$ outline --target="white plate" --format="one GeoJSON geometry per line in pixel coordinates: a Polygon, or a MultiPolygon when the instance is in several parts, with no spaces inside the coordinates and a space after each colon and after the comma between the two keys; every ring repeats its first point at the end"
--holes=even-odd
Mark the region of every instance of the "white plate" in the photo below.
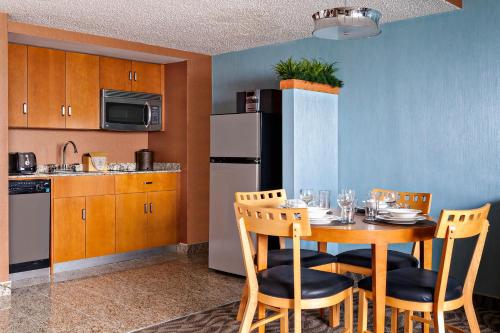
{"type": "Polygon", "coordinates": [[[392,208],[388,208],[387,210],[392,217],[399,218],[415,218],[420,212],[421,214],[421,210],[411,209],[392,208]]]}
{"type": "Polygon", "coordinates": [[[322,218],[309,218],[309,221],[311,225],[317,225],[330,224],[331,222],[340,220],[340,217],[338,216],[332,215],[328,215],[322,218]]]}
{"type": "Polygon", "coordinates": [[[329,210],[328,208],[312,207],[308,207],[308,212],[309,218],[324,218],[327,213],[329,210]]]}
{"type": "Polygon", "coordinates": [[[377,220],[381,220],[388,223],[395,224],[409,224],[409,225],[417,223],[419,221],[425,220],[427,219],[423,216],[418,216],[410,218],[398,218],[386,215],[377,215],[376,218],[377,220]]]}

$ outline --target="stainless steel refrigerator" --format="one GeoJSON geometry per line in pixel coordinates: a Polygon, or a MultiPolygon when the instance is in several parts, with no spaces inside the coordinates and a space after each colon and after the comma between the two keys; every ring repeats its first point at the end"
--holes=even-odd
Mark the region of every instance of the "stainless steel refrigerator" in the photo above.
{"type": "Polygon", "coordinates": [[[213,269],[239,275],[245,275],[240,242],[233,208],[235,192],[244,191],[255,191],[282,188],[282,165],[281,104],[271,112],[241,113],[218,115],[211,115],[210,201],[209,254],[209,267],[213,269]]]}

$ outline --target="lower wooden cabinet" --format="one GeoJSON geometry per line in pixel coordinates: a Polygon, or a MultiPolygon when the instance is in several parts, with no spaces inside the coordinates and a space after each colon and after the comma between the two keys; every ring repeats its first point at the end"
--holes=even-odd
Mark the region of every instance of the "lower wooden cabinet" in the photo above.
{"type": "Polygon", "coordinates": [[[147,205],[147,193],[130,193],[124,194],[116,195],[116,252],[125,252],[143,249],[146,248],[146,231],[147,215],[149,207],[147,205]]]}
{"type": "Polygon", "coordinates": [[[53,207],[54,213],[54,231],[53,235],[54,253],[54,263],[63,262],[73,260],[81,259],[85,257],[85,222],[84,218],[85,206],[85,197],[73,197],[67,198],[54,199],[54,203],[53,207]]]}
{"type": "Polygon", "coordinates": [[[119,191],[124,191],[128,188],[131,193],[121,193],[114,188],[115,178],[111,176],[91,176],[63,177],[54,180],[53,198],[53,262],[57,263],[163,246],[177,243],[176,223],[177,197],[175,186],[176,175],[168,174],[155,174],[145,180],[132,174],[130,179],[123,179],[117,182],[119,191]],[[147,191],[145,187],[135,186],[125,186],[126,183],[133,184],[151,183],[153,191],[147,191]]]}
{"type": "Polygon", "coordinates": [[[148,192],[149,212],[146,231],[147,245],[149,247],[157,247],[176,243],[177,238],[176,231],[176,191],[162,191],[158,192],[148,192]]]}
{"type": "Polygon", "coordinates": [[[86,197],[85,232],[86,237],[85,250],[85,257],[87,258],[115,254],[115,195],[103,195],[101,196],[92,196],[86,197]]]}

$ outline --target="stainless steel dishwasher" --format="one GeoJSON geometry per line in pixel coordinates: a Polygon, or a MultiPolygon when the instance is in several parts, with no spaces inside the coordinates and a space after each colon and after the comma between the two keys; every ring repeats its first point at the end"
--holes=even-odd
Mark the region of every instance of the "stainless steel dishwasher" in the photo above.
{"type": "Polygon", "coordinates": [[[50,198],[51,184],[50,180],[9,180],[9,187],[9,270],[11,274],[50,267],[50,198]]]}

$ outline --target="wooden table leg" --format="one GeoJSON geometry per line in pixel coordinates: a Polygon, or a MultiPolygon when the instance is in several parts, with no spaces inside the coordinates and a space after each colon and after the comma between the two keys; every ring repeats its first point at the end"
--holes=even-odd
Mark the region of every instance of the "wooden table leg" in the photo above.
{"type": "MultiPolygon", "coordinates": [[[[420,245],[420,256],[421,268],[427,269],[430,270],[432,269],[432,253],[433,249],[432,248],[433,242],[431,238],[430,240],[422,241],[420,245]]],[[[430,325],[423,322],[422,327],[422,332],[425,333],[429,333],[430,331],[430,325]]],[[[431,315],[429,312],[425,312],[427,313],[424,313],[424,318],[430,320],[431,320],[431,315]]]]}
{"type": "Polygon", "coordinates": [[[372,286],[373,302],[374,332],[377,333],[384,333],[385,329],[385,307],[386,287],[387,265],[387,251],[388,249],[387,244],[372,244],[372,277],[373,281],[372,286]]]}

